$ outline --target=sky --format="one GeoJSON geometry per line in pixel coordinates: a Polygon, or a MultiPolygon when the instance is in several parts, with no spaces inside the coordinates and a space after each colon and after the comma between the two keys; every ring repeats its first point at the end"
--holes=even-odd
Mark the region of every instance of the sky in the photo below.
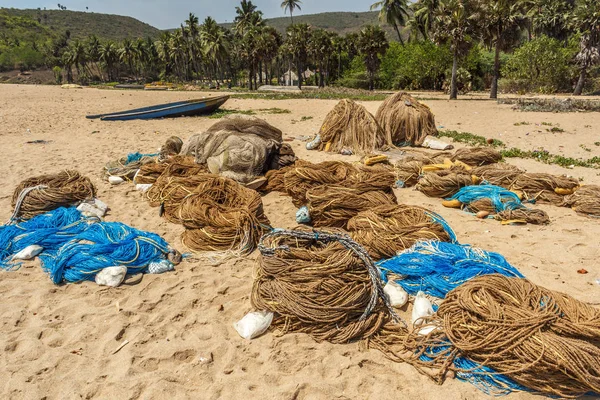
{"type": "MultiPolygon", "coordinates": [[[[211,16],[219,22],[231,22],[235,16],[235,7],[239,4],[239,0],[61,0],[60,4],[66,6],[68,10],[83,11],[88,7],[90,12],[124,15],[133,17],[161,29],[177,28],[192,12],[202,21],[206,16],[211,16]]],[[[376,0],[302,0],[301,11],[296,10],[294,15],[311,14],[329,11],[368,11],[370,5],[376,0]]],[[[0,0],[0,7],[27,8],[36,8],[58,9],[57,2],[45,0],[0,0]]],[[[281,0],[251,0],[264,14],[265,18],[271,18],[285,16],[281,6],[281,0]]]]}

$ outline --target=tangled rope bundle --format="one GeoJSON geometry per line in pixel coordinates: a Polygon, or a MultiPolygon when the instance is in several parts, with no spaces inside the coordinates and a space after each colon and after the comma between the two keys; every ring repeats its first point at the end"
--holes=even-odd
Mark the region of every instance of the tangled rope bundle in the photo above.
{"type": "Polygon", "coordinates": [[[512,164],[496,163],[473,168],[471,171],[472,174],[493,185],[509,188],[514,184],[517,178],[525,172],[512,164]]]}
{"type": "Polygon", "coordinates": [[[491,148],[481,147],[479,148],[465,148],[459,149],[452,155],[451,160],[454,161],[460,161],[470,166],[479,166],[491,164],[499,162],[502,158],[502,155],[497,151],[491,148]]]}
{"type": "Polygon", "coordinates": [[[299,160],[296,164],[284,173],[284,181],[283,185],[286,193],[290,195],[294,203],[298,208],[306,203],[306,193],[313,188],[325,184],[338,184],[358,173],[358,169],[349,163],[337,161],[328,161],[316,164],[305,161],[299,160]]]}
{"type": "Polygon", "coordinates": [[[526,198],[537,202],[548,203],[558,206],[561,206],[564,200],[564,196],[572,194],[579,187],[579,183],[577,179],[543,173],[525,173],[518,176],[511,188],[512,189],[521,191],[525,194],[526,198]]]}
{"type": "Polygon", "coordinates": [[[435,317],[442,328],[415,340],[421,349],[447,347],[447,349],[436,353],[425,350],[433,359],[432,363],[444,370],[448,368],[452,359],[460,355],[480,363],[536,392],[563,397],[578,397],[590,392],[600,393],[600,310],[574,299],[567,295],[540,287],[524,279],[510,278],[499,275],[488,275],[473,279],[450,292],[439,308],[435,317]]]}
{"type": "Polygon", "coordinates": [[[60,207],[69,206],[84,200],[93,199],[96,194],[96,189],[89,178],[82,176],[79,172],[72,170],[66,170],[55,174],[49,174],[31,178],[25,180],[20,183],[15,190],[11,202],[11,206],[15,209],[11,220],[18,219],[22,219],[26,220],[38,215],[42,214],[60,207]]]}
{"type": "Polygon", "coordinates": [[[330,151],[338,153],[343,149],[350,149],[356,154],[368,154],[378,150],[384,150],[394,146],[390,134],[383,132],[374,116],[367,111],[365,107],[350,100],[345,99],[340,101],[326,117],[320,130],[320,135],[321,143],[318,150],[330,151]]]}
{"type": "Polygon", "coordinates": [[[244,187],[231,179],[220,177],[213,177],[201,183],[195,188],[193,193],[185,198],[177,208],[172,211],[171,218],[178,220],[187,228],[182,237],[183,244],[192,250],[203,251],[226,251],[231,250],[248,253],[254,250],[261,236],[270,229],[270,222],[264,214],[262,201],[260,195],[255,191],[244,187]]]}
{"type": "Polygon", "coordinates": [[[414,160],[410,161],[405,161],[399,162],[394,166],[397,182],[398,180],[398,186],[403,187],[411,187],[417,184],[419,180],[422,168],[424,164],[422,161],[414,160]]]}
{"type": "Polygon", "coordinates": [[[547,213],[543,210],[537,209],[520,208],[520,209],[509,210],[505,210],[496,214],[494,217],[496,220],[508,223],[524,223],[540,225],[550,224],[550,219],[547,213]]]}
{"type": "Polygon", "coordinates": [[[146,194],[152,206],[163,206],[165,218],[171,222],[181,224],[187,229],[182,235],[182,242],[193,251],[237,251],[245,253],[253,251],[262,234],[268,231],[270,223],[264,214],[261,197],[256,191],[246,188],[230,179],[208,174],[200,174],[187,177],[170,176],[162,175],[146,194]]]}
{"type": "Polygon", "coordinates": [[[565,197],[563,205],[571,208],[577,212],[583,214],[596,217],[600,217],[600,186],[594,185],[590,185],[588,186],[583,186],[575,191],[574,194],[565,197]]]}
{"type": "Polygon", "coordinates": [[[369,210],[363,211],[348,221],[348,229],[353,239],[365,247],[373,259],[378,260],[390,258],[394,256],[400,251],[407,249],[418,241],[431,240],[450,242],[455,238],[447,231],[443,225],[437,222],[441,217],[421,207],[404,205],[381,205],[369,210]]]}
{"type": "Polygon", "coordinates": [[[415,188],[429,197],[444,198],[453,196],[462,188],[466,186],[477,184],[476,180],[468,173],[458,173],[454,171],[440,171],[437,173],[428,173],[421,177],[415,188]]]}
{"type": "Polygon", "coordinates": [[[313,226],[318,227],[331,227],[346,228],[348,221],[359,213],[376,207],[382,205],[397,205],[397,200],[389,185],[385,191],[375,186],[371,183],[356,183],[352,186],[342,185],[324,185],[313,188],[306,193],[306,197],[308,201],[308,207],[313,226]]]}
{"type": "Polygon", "coordinates": [[[255,309],[273,311],[275,315],[272,326],[278,329],[280,334],[291,332],[301,332],[309,334],[317,341],[329,341],[333,343],[346,343],[367,338],[377,333],[383,325],[396,318],[383,293],[377,269],[364,250],[347,236],[331,232],[284,231],[277,230],[265,235],[259,244],[260,256],[253,286],[251,301],[255,309]]]}
{"type": "Polygon", "coordinates": [[[157,163],[156,162],[143,165],[135,177],[134,182],[137,184],[154,184],[160,176],[169,177],[188,177],[200,174],[203,174],[207,172],[207,166],[196,164],[193,158],[188,156],[174,156],[157,163]]]}
{"type": "Polygon", "coordinates": [[[403,92],[399,92],[394,95],[389,97],[382,103],[377,112],[375,117],[385,133],[387,137],[390,137],[393,143],[398,145],[407,143],[413,146],[421,146],[424,140],[428,135],[435,136],[438,132],[435,123],[435,118],[429,107],[421,103],[408,94],[403,92]]]}

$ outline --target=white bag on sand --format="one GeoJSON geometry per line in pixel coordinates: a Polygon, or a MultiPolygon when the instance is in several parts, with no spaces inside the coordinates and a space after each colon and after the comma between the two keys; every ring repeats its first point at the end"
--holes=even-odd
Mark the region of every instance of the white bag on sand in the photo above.
{"type": "Polygon", "coordinates": [[[422,147],[429,148],[435,150],[449,150],[454,148],[454,146],[450,144],[444,142],[431,136],[427,136],[424,140],[422,146],[422,147]]]}
{"type": "Polygon", "coordinates": [[[431,316],[434,314],[432,304],[423,291],[419,291],[416,296],[412,312],[412,319],[413,327],[419,326],[423,324],[423,318],[431,316]]]}
{"type": "Polygon", "coordinates": [[[94,198],[94,205],[97,209],[101,210],[106,214],[109,208],[107,204],[100,200],[96,198],[94,198]]]}
{"type": "Polygon", "coordinates": [[[109,176],[108,178],[108,182],[112,184],[112,185],[116,185],[120,184],[124,182],[124,179],[120,177],[116,176],[109,176]]]}
{"type": "Polygon", "coordinates": [[[127,267],[123,266],[106,267],[98,273],[95,278],[95,282],[99,285],[103,286],[118,287],[122,283],[125,278],[127,271],[127,267]]]}
{"type": "Polygon", "coordinates": [[[152,186],[152,184],[137,184],[136,187],[137,190],[142,192],[143,193],[147,192],[152,186]]]}
{"type": "Polygon", "coordinates": [[[234,327],[240,336],[249,340],[257,337],[263,334],[269,328],[274,316],[272,312],[264,311],[259,311],[255,312],[251,312],[247,314],[239,321],[233,324],[234,327]]]}
{"type": "Polygon", "coordinates": [[[12,257],[12,260],[30,260],[34,258],[38,255],[43,251],[43,247],[42,247],[38,245],[30,245],[25,248],[16,254],[12,257]]]}
{"type": "Polygon", "coordinates": [[[408,293],[403,289],[401,285],[390,279],[384,288],[384,292],[390,302],[391,306],[396,307],[402,307],[407,303],[408,299],[408,293]]]}
{"type": "Polygon", "coordinates": [[[105,215],[105,211],[104,211],[89,203],[81,203],[77,208],[77,210],[81,212],[83,216],[90,217],[94,217],[103,218],[105,215]]]}

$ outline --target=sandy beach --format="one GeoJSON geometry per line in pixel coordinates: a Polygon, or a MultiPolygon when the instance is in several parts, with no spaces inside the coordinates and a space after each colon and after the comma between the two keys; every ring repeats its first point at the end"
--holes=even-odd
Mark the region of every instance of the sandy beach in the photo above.
{"type": "MultiPolygon", "coordinates": [[[[55,286],[35,261],[25,263],[18,271],[0,273],[0,397],[6,399],[255,399],[396,399],[401,395],[413,399],[478,399],[486,396],[469,383],[451,379],[440,387],[408,365],[393,363],[376,350],[360,351],[357,344],[341,345],[314,342],[308,335],[289,334],[279,338],[270,333],[251,341],[240,338],[231,325],[251,310],[250,297],[256,254],[222,263],[198,253],[180,264],[174,273],[144,276],[139,284],[111,289],[90,282],[55,286]],[[113,354],[125,339],[130,343],[113,354]]],[[[201,92],[159,92],[86,89],[66,90],[53,86],[1,85],[0,90],[0,148],[4,149],[0,170],[0,219],[6,221],[11,215],[10,201],[14,188],[27,177],[73,168],[90,177],[98,189],[98,197],[111,207],[107,221],[118,221],[162,235],[170,244],[184,252],[180,237],[183,227],[166,222],[132,185],[111,186],[100,177],[105,163],[136,151],[152,153],[173,134],[184,139],[211,126],[217,120],[201,117],[143,121],[107,122],[86,119],[84,115],[109,112],[201,97],[201,92]],[[45,139],[45,144],[26,143],[45,139]]],[[[459,241],[502,254],[533,283],[569,294],[581,301],[599,304],[600,221],[578,215],[570,209],[539,205],[551,217],[551,225],[503,226],[493,220],[481,220],[458,210],[444,208],[439,201],[412,189],[395,190],[400,203],[424,206],[442,215],[456,231],[459,241]],[[581,267],[590,272],[584,275],[576,273],[581,267]]],[[[439,96],[422,94],[436,116],[436,125],[502,140],[507,146],[528,150],[543,148],[553,153],[575,158],[600,156],[600,113],[523,113],[476,96],[452,103],[439,96]],[[542,121],[561,127],[565,132],[550,133],[542,121]]],[[[337,100],[254,100],[230,99],[223,109],[257,110],[257,115],[282,130],[299,158],[315,162],[333,159],[358,162],[358,157],[306,151],[301,136],[313,136],[337,100]],[[258,110],[278,107],[292,113],[270,114],[258,110]]],[[[295,227],[295,209],[290,198],[273,192],[263,198],[265,213],[275,227],[295,227]]],[[[585,168],[567,169],[526,159],[509,159],[512,163],[531,172],[566,174],[581,179],[583,184],[600,184],[600,170],[585,168]]],[[[506,399],[534,399],[533,395],[517,392],[506,399]]],[[[373,114],[381,102],[363,102],[373,114]]]]}

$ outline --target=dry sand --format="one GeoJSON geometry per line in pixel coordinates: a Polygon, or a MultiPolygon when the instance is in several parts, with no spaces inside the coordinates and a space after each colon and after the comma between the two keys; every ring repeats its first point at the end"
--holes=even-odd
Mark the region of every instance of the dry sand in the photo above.
{"type": "MultiPolygon", "coordinates": [[[[377,351],[360,352],[357,345],[316,344],[308,335],[290,334],[279,338],[270,333],[250,342],[241,339],[231,325],[251,309],[249,299],[256,254],[219,265],[199,255],[181,264],[174,273],[145,276],[140,284],[112,289],[102,288],[91,282],[54,287],[35,260],[15,272],[0,272],[0,397],[11,399],[131,398],[156,399],[207,398],[342,399],[365,398],[394,399],[404,396],[413,399],[477,399],[485,396],[471,385],[454,379],[439,387],[410,366],[390,362],[377,351]],[[113,355],[113,351],[126,339],[130,343],[113,355]]],[[[10,198],[17,183],[28,177],[72,167],[89,176],[99,189],[99,197],[113,208],[106,220],[119,221],[157,233],[180,249],[181,226],[171,224],[160,218],[131,185],[111,186],[99,178],[104,163],[133,151],[152,152],[172,134],[186,138],[216,122],[204,117],[151,121],[105,122],[84,119],[86,114],[106,112],[198,97],[198,92],[136,92],[88,89],[68,90],[46,86],[1,85],[0,90],[0,146],[4,154],[0,167],[0,218],[7,220],[11,213],[10,198]],[[51,142],[43,145],[25,142],[39,139],[51,142]]],[[[600,221],[583,217],[567,209],[540,205],[553,219],[550,226],[503,226],[492,220],[480,220],[456,210],[442,208],[439,199],[431,199],[411,189],[396,191],[401,203],[422,205],[442,214],[456,231],[460,241],[501,253],[534,283],[565,292],[582,301],[599,302],[598,268],[600,221]],[[578,275],[579,268],[588,269],[589,275],[578,275]]],[[[543,147],[553,152],[575,157],[600,155],[599,139],[600,114],[520,113],[488,101],[475,100],[454,102],[428,101],[439,125],[503,140],[507,145],[528,149],[543,147]],[[547,133],[541,122],[558,123],[565,133],[547,133]],[[514,126],[523,120],[533,125],[514,126]]],[[[315,134],[326,114],[337,102],[321,100],[290,100],[282,101],[230,100],[224,108],[257,109],[276,107],[292,110],[292,114],[264,115],[265,120],[282,129],[286,138],[315,134]],[[302,116],[314,117],[300,123],[302,116]]],[[[277,227],[293,227],[295,209],[288,198],[273,192],[264,198],[266,214],[277,227]]],[[[599,170],[579,168],[569,170],[528,160],[509,160],[530,171],[580,176],[584,183],[600,183],[599,170]]],[[[354,161],[358,158],[305,151],[303,142],[295,139],[292,144],[300,158],[317,161],[334,158],[354,161]]],[[[374,113],[380,102],[367,102],[367,108],[374,113]]],[[[508,399],[534,398],[527,394],[513,394],[508,399]]]]}

